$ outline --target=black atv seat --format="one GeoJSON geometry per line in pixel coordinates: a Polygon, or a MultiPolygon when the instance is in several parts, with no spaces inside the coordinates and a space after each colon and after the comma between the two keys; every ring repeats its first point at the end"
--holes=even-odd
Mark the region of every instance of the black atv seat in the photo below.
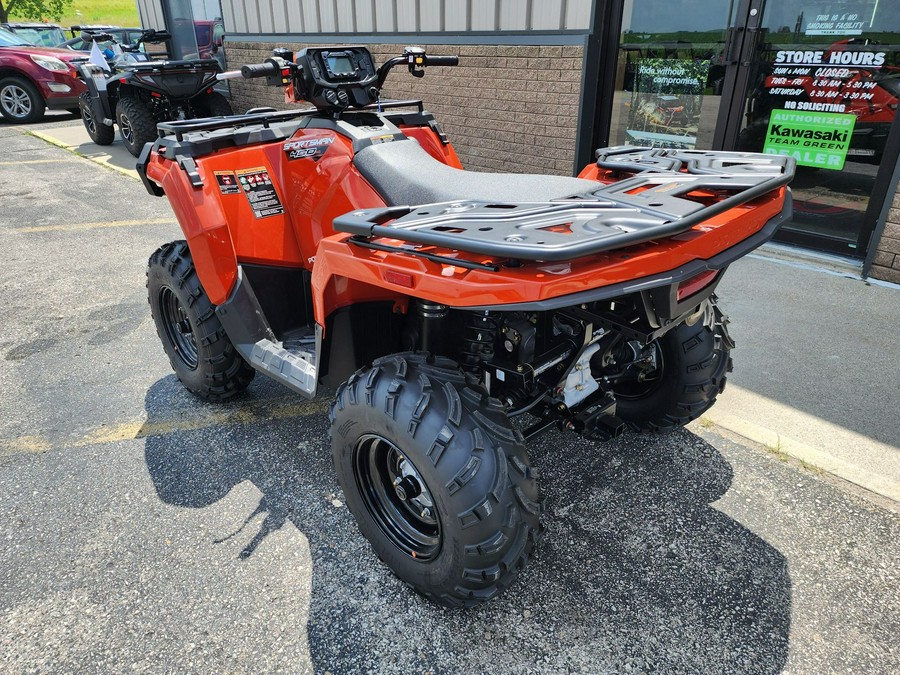
{"type": "Polygon", "coordinates": [[[508,174],[465,171],[450,167],[433,158],[413,139],[367,146],[355,155],[354,164],[363,176],[379,193],[389,206],[419,205],[460,200],[474,200],[494,202],[542,202],[563,198],[596,190],[600,187],[596,182],[575,178],[529,174],[508,174]]]}

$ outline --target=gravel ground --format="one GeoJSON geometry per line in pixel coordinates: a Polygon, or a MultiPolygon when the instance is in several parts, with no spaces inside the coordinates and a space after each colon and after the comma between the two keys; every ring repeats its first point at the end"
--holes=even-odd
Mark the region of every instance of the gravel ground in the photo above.
{"type": "Polygon", "coordinates": [[[429,604],[398,581],[373,555],[344,505],[331,466],[324,401],[305,402],[260,376],[240,401],[215,407],[195,400],[173,378],[148,316],[143,277],[146,258],[159,244],[179,236],[165,200],[149,197],[138,182],[2,126],[0,244],[6,254],[0,278],[0,536],[0,669],[6,672],[92,671],[291,672],[740,672],[745,673],[898,672],[900,520],[894,510],[702,424],[662,438],[630,435],[604,446],[552,433],[531,449],[547,498],[547,532],[538,554],[506,594],[475,610],[451,611],[429,604]]]}

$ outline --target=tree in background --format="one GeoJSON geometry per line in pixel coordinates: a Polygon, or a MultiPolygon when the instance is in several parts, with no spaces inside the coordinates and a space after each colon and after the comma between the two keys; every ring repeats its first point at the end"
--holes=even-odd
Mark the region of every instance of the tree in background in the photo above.
{"type": "Polygon", "coordinates": [[[0,22],[7,22],[11,13],[22,19],[33,20],[51,19],[55,21],[59,20],[63,13],[71,4],[73,0],[0,0],[0,22]]]}

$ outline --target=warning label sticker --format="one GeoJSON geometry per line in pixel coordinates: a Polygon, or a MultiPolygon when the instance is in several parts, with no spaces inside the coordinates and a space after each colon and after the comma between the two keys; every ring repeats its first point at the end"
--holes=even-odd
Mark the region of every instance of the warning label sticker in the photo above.
{"type": "Polygon", "coordinates": [[[233,171],[216,171],[214,172],[221,194],[239,194],[241,189],[233,171]]]}
{"type": "Polygon", "coordinates": [[[256,218],[262,218],[285,213],[270,177],[268,170],[264,166],[250,169],[241,170],[236,172],[237,179],[241,189],[247,198],[256,218]]]}

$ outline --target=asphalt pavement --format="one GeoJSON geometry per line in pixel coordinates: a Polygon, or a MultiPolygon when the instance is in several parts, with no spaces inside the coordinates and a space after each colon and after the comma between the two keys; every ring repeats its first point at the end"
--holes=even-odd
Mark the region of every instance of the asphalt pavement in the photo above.
{"type": "MultiPolygon", "coordinates": [[[[531,451],[547,496],[546,537],[537,555],[507,594],[475,610],[448,611],[424,601],[392,576],[369,550],[343,503],[332,471],[324,400],[307,402],[259,376],[240,400],[224,405],[204,404],[186,393],[171,373],[150,319],[144,285],[146,259],[158,245],[181,236],[166,201],[148,196],[138,181],[8,126],[0,126],[0,245],[5,254],[0,274],[0,537],[0,667],[3,671],[380,672],[898,672],[900,523],[895,504],[790,460],[776,447],[759,446],[704,420],[667,437],[628,436],[599,446],[570,435],[548,434],[531,451]]],[[[772,262],[751,260],[744,287],[723,288],[739,343],[734,381],[748,391],[772,378],[771,372],[742,371],[741,360],[777,344],[778,372],[816,347],[805,343],[789,345],[740,323],[759,291],[751,284],[779,276],[772,262]]],[[[865,415],[850,430],[889,446],[891,427],[865,415]]],[[[814,388],[816,367],[803,360],[802,376],[814,388]]],[[[828,396],[821,393],[822,407],[800,411],[826,419],[828,396]]],[[[798,383],[778,404],[797,408],[798,383]]],[[[838,350],[849,370],[857,357],[838,350]]]]}

